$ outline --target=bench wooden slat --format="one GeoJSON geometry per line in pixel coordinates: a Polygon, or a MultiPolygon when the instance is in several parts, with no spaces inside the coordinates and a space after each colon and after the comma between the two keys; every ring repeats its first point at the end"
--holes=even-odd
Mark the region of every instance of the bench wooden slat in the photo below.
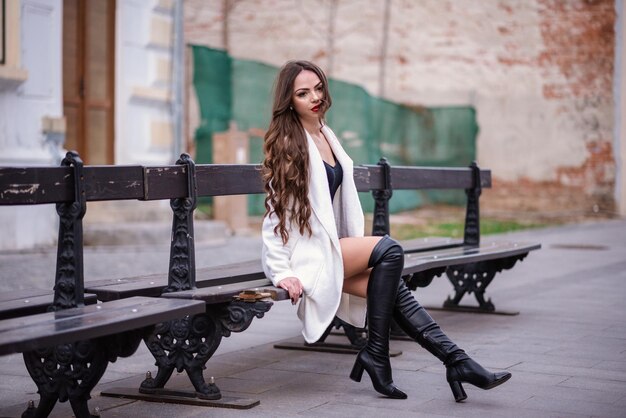
{"type": "Polygon", "coordinates": [[[443,237],[428,237],[424,238],[419,238],[408,240],[400,241],[401,244],[405,253],[409,253],[442,249],[458,247],[463,246],[463,240],[443,237]]]}
{"type": "Polygon", "coordinates": [[[205,305],[197,301],[187,301],[158,298],[135,297],[106,303],[45,313],[10,319],[0,321],[0,355],[26,351],[49,346],[105,336],[148,326],[168,320],[205,312],[205,305]]]}
{"type": "MultiPolygon", "coordinates": [[[[167,274],[154,274],[146,276],[94,281],[86,283],[85,291],[98,295],[98,299],[105,301],[137,296],[159,296],[167,284],[167,274]]],[[[196,287],[203,287],[217,285],[224,285],[265,278],[259,259],[238,263],[204,268],[196,270],[196,287]]]]}
{"type": "MultiPolygon", "coordinates": [[[[260,164],[219,164],[203,165],[197,164],[196,169],[196,180],[198,196],[219,196],[243,194],[259,194],[264,192],[260,174],[260,164]]],[[[185,196],[187,192],[186,176],[184,166],[145,167],[146,189],[144,199],[149,200],[165,199],[185,196]]]]}
{"type": "Polygon", "coordinates": [[[201,196],[221,196],[243,194],[258,194],[265,193],[261,177],[261,167],[257,164],[240,164],[236,165],[197,165],[196,172],[198,191],[201,196]]]}
{"type": "Polygon", "coordinates": [[[405,255],[405,263],[403,273],[405,275],[427,270],[433,268],[465,264],[504,258],[525,254],[531,251],[541,248],[540,244],[531,243],[527,244],[522,243],[500,242],[488,242],[482,244],[478,247],[462,247],[415,253],[410,253],[405,255]]]}
{"type": "Polygon", "coordinates": [[[7,292],[0,292],[0,303],[5,302],[22,299],[30,297],[41,296],[53,293],[50,289],[40,289],[34,288],[32,289],[25,289],[15,290],[7,292]]]}
{"type": "Polygon", "coordinates": [[[363,166],[354,166],[354,178],[357,191],[362,192],[368,192],[374,189],[384,189],[384,180],[383,171],[381,166],[371,165],[367,166],[361,165],[363,166]]]}
{"type": "MultiPolygon", "coordinates": [[[[187,176],[185,167],[180,165],[146,167],[140,166],[87,166],[83,168],[86,201],[90,201],[139,199],[144,200],[153,200],[185,197],[187,193],[187,176]]],[[[73,172],[71,167],[0,167],[0,199],[3,205],[45,204],[70,201],[74,200],[73,172]]],[[[199,196],[217,196],[264,193],[259,164],[212,165],[196,165],[196,176],[199,196]]],[[[401,189],[468,188],[472,186],[471,169],[464,168],[397,167],[392,167],[393,189],[401,189]]],[[[354,167],[354,177],[357,190],[363,192],[384,188],[384,179],[382,167],[375,165],[354,167]]],[[[491,187],[491,174],[489,170],[481,170],[481,179],[482,187],[491,187]]]]}
{"type": "MultiPolygon", "coordinates": [[[[246,290],[256,290],[269,289],[280,292],[284,297],[283,289],[275,288],[269,279],[256,280],[217,286],[213,286],[191,290],[168,293],[162,295],[163,298],[176,299],[184,299],[201,300],[207,303],[219,303],[232,301],[233,297],[246,290]]],[[[283,300],[289,298],[279,298],[276,300],[283,300]]]]}
{"type": "Polygon", "coordinates": [[[109,281],[101,280],[100,284],[88,282],[85,285],[85,291],[96,294],[99,300],[104,301],[109,301],[138,296],[155,297],[160,296],[167,284],[168,279],[166,274],[160,274],[148,276],[123,278],[121,279],[114,279],[109,281]]]}
{"type": "Polygon", "coordinates": [[[203,282],[219,280],[218,284],[225,284],[234,283],[245,280],[252,280],[266,278],[262,271],[262,266],[260,258],[238,263],[205,268],[197,270],[196,275],[196,280],[198,287],[203,287],[203,282]],[[262,277],[258,277],[261,273],[262,277]]]}
{"type": "Polygon", "coordinates": [[[48,203],[71,200],[74,194],[72,183],[65,180],[72,177],[72,172],[70,167],[0,167],[0,178],[1,182],[0,193],[0,200],[3,205],[14,205],[48,203]]]}
{"type": "MultiPolygon", "coordinates": [[[[405,189],[466,189],[474,187],[471,168],[441,168],[393,166],[391,170],[392,182],[392,187],[394,190],[405,189]]],[[[486,188],[491,187],[491,174],[490,170],[481,170],[481,187],[486,188]]]]}
{"type": "MultiPolygon", "coordinates": [[[[47,308],[53,303],[54,296],[54,292],[49,291],[36,291],[29,295],[27,291],[11,292],[6,292],[2,295],[5,300],[0,301],[0,319],[5,319],[46,312],[47,308]]],[[[97,296],[94,294],[84,294],[84,300],[85,306],[97,303],[97,296]]]]}
{"type": "MultiPolygon", "coordinates": [[[[28,167],[24,168],[0,167],[0,199],[3,205],[44,204],[70,201],[74,200],[73,172],[71,167],[28,167]]],[[[85,196],[88,201],[134,199],[141,199],[144,194],[143,166],[85,166],[83,169],[85,189],[85,196]]],[[[184,189],[182,196],[186,193],[184,189]]]]}

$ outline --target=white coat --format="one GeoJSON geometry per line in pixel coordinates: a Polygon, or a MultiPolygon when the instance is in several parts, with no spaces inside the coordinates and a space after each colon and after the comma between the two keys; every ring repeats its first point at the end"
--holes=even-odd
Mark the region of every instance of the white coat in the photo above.
{"type": "Polygon", "coordinates": [[[300,234],[297,227],[289,230],[289,241],[284,246],[280,237],[274,234],[274,228],[278,222],[277,217],[273,214],[264,218],[262,229],[263,246],[262,253],[262,265],[265,273],[275,286],[285,277],[296,277],[301,281],[303,288],[303,295],[298,308],[298,316],[303,323],[302,333],[307,342],[312,343],[319,339],[336,315],[343,320],[358,327],[363,327],[365,323],[366,299],[342,292],[344,273],[339,238],[364,235],[364,218],[353,177],[353,163],[330,128],[323,126],[322,131],[343,170],[343,180],[332,202],[325,168],[322,158],[311,136],[306,132],[310,164],[309,187],[309,198],[312,209],[310,221],[312,235],[300,234]]]}

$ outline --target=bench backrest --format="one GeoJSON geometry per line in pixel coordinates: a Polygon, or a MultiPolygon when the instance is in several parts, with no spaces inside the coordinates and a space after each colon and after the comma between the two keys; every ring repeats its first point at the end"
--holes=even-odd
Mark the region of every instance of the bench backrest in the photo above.
{"type": "MultiPolygon", "coordinates": [[[[80,190],[84,190],[84,201],[133,200],[157,200],[188,197],[188,171],[186,165],[169,165],[165,166],[82,166],[82,177],[80,190]]],[[[75,202],[75,165],[56,167],[0,167],[0,205],[25,205],[75,202]]],[[[358,191],[363,192],[391,189],[397,190],[440,189],[470,189],[477,186],[471,168],[446,168],[390,166],[388,181],[383,162],[376,165],[362,165],[354,167],[354,178],[358,191]]],[[[197,197],[264,193],[260,175],[260,166],[252,164],[235,164],[231,165],[208,164],[195,166],[197,197]]],[[[491,187],[491,175],[489,170],[480,170],[479,187],[484,188],[491,187]]]]}
{"type": "MultiPolygon", "coordinates": [[[[84,166],[77,153],[69,151],[59,167],[30,167],[24,168],[0,167],[0,205],[26,205],[55,203],[60,220],[53,310],[83,305],[82,223],[87,201],[123,200],[153,200],[170,199],[173,212],[172,238],[167,292],[195,288],[195,253],[193,239],[193,215],[198,197],[264,193],[259,165],[248,164],[228,165],[196,165],[187,154],[182,154],[176,165],[162,166],[84,166]]],[[[480,239],[478,199],[482,188],[491,186],[491,171],[479,169],[474,162],[469,168],[391,167],[384,158],[376,165],[363,165],[354,167],[354,178],[358,191],[372,193],[375,201],[373,235],[389,234],[389,213],[388,202],[394,190],[409,189],[464,189],[468,197],[465,224],[464,245],[478,245],[480,239]]]]}

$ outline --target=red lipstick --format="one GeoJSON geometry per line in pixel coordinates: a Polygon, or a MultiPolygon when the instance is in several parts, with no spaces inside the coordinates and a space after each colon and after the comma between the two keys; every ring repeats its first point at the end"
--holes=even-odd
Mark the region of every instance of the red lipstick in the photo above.
{"type": "Polygon", "coordinates": [[[320,107],[320,105],[316,105],[318,106],[314,106],[314,107],[310,109],[314,112],[315,112],[319,111],[320,107]]]}

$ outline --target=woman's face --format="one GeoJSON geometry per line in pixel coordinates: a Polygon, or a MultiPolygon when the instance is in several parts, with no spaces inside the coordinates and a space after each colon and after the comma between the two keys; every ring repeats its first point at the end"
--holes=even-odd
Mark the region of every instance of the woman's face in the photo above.
{"type": "Polygon", "coordinates": [[[302,70],[297,76],[294,81],[294,90],[292,98],[292,104],[294,109],[301,119],[320,119],[320,111],[323,99],[323,85],[320,79],[314,72],[307,70],[302,70]]]}

